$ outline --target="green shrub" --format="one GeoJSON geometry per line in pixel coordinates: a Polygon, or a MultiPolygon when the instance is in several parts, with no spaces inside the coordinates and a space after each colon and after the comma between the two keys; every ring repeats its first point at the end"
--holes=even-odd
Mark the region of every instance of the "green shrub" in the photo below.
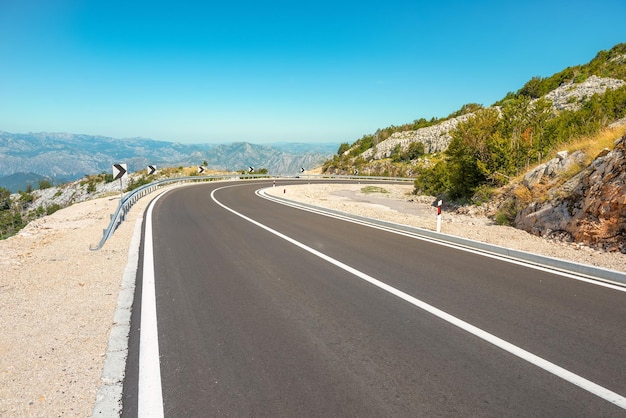
{"type": "Polygon", "coordinates": [[[46,214],[49,215],[50,215],[57,211],[61,209],[61,207],[60,205],[55,203],[51,205],[46,208],[46,214]]]}
{"type": "Polygon", "coordinates": [[[149,184],[152,180],[152,176],[142,176],[136,179],[131,177],[128,185],[126,191],[131,191],[136,189],[144,185],[149,184]]]}
{"type": "Polygon", "coordinates": [[[508,226],[512,225],[512,222],[509,216],[506,212],[498,211],[496,214],[495,218],[495,222],[497,225],[501,225],[508,226]]]}
{"type": "Polygon", "coordinates": [[[493,197],[495,193],[495,189],[487,185],[479,185],[476,189],[471,199],[472,203],[479,206],[485,203],[490,202],[493,197]]]}
{"type": "Polygon", "coordinates": [[[376,193],[389,193],[387,190],[381,187],[377,186],[367,186],[362,188],[361,187],[361,192],[365,194],[376,193]]]}

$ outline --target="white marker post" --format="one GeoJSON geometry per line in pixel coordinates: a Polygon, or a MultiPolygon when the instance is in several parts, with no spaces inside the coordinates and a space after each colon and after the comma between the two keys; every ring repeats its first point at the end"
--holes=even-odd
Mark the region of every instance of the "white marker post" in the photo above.
{"type": "Polygon", "coordinates": [[[437,233],[440,233],[441,231],[441,212],[442,200],[440,200],[438,201],[437,212],[437,230],[436,228],[437,233]]]}

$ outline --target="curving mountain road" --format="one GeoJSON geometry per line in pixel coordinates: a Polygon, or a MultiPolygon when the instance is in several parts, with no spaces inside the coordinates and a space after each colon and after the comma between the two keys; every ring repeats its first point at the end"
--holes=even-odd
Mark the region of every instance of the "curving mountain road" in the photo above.
{"type": "Polygon", "coordinates": [[[124,388],[124,416],[208,416],[626,416],[626,294],[623,289],[589,283],[416,238],[279,205],[255,195],[257,189],[271,186],[271,181],[196,185],[172,190],[155,202],[146,223],[145,260],[154,260],[140,270],[133,314],[129,357],[124,388]],[[157,356],[143,339],[150,331],[147,297],[153,290],[156,298],[155,329],[157,356]]]}

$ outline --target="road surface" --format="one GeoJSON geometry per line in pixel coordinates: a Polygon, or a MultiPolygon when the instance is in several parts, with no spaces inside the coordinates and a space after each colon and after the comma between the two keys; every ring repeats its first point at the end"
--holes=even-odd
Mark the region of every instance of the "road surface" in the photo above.
{"type": "Polygon", "coordinates": [[[255,195],[255,189],[272,186],[270,181],[203,184],[175,189],[155,202],[145,231],[152,260],[154,285],[146,285],[146,267],[141,267],[132,319],[129,360],[124,388],[124,415],[206,416],[371,417],[412,416],[626,416],[626,293],[618,288],[597,285],[416,238],[279,205],[255,195]],[[150,325],[145,308],[155,305],[154,325],[150,325]],[[151,304],[141,297],[150,287],[156,296],[151,304]],[[154,326],[153,343],[139,341],[154,326]],[[150,354],[149,344],[156,344],[157,355],[150,354]]]}

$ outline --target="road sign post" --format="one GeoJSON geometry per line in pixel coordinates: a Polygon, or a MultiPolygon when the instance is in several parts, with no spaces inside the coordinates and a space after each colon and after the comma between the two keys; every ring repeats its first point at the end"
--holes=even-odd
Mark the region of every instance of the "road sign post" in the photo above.
{"type": "Polygon", "coordinates": [[[119,179],[120,181],[120,190],[121,198],[119,199],[123,199],[123,184],[122,179],[127,176],[127,165],[125,164],[113,164],[112,168],[113,170],[113,176],[114,180],[119,179]]]}

